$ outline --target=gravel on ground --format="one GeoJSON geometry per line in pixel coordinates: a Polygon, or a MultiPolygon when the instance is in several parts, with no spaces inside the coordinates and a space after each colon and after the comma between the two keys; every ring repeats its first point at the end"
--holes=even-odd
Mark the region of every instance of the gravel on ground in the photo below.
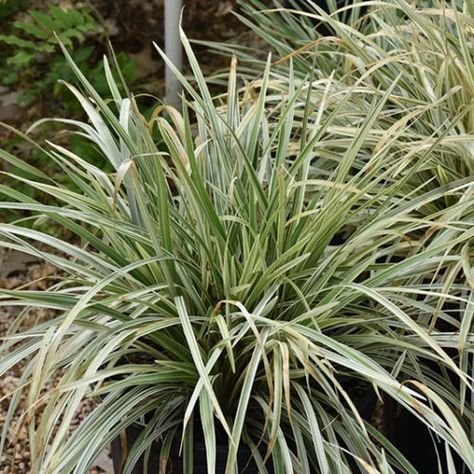
{"type": "MultiPolygon", "coordinates": [[[[0,247],[0,288],[11,289],[22,287],[38,290],[44,290],[55,281],[56,272],[52,266],[46,263],[41,263],[22,253],[6,251],[0,247]]],[[[20,411],[26,407],[26,391],[22,397],[19,408],[14,415],[9,427],[6,446],[0,456],[0,474],[27,474],[31,472],[30,467],[31,456],[28,435],[26,427],[20,423],[20,411]]],[[[52,316],[52,312],[39,308],[30,309],[23,315],[18,307],[12,306],[0,308],[0,339],[11,332],[17,322],[16,331],[27,330],[39,322],[44,321],[52,316]]],[[[20,362],[0,378],[0,433],[3,429],[12,394],[15,390],[21,377],[26,362],[20,362]]],[[[107,451],[98,456],[97,465],[90,470],[90,474],[113,473],[112,462],[107,451]]],[[[94,400],[84,400],[71,425],[72,432],[80,423],[94,408],[94,400]]],[[[56,386],[61,376],[59,370],[53,377],[47,389],[56,386]]]]}

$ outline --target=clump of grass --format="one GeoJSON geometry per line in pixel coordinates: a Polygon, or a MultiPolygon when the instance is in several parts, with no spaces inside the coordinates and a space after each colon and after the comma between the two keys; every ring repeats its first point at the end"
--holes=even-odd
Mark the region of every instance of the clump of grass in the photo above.
{"type": "Polygon", "coordinates": [[[423,172],[417,173],[413,188],[433,178],[433,186],[448,183],[474,174],[474,167],[470,149],[474,122],[473,107],[473,86],[474,56],[468,45],[472,42],[474,31],[472,27],[473,10],[469,3],[457,0],[449,2],[435,0],[419,2],[415,6],[403,0],[349,2],[345,8],[328,14],[310,0],[306,11],[281,8],[267,8],[258,0],[253,0],[243,5],[254,21],[241,17],[249,25],[278,52],[274,70],[283,84],[290,73],[290,58],[294,75],[303,81],[309,76],[319,79],[333,76],[338,88],[357,87],[357,104],[341,133],[343,137],[349,138],[358,127],[363,120],[363,113],[376,97],[396,84],[387,100],[384,110],[374,125],[372,141],[378,143],[382,134],[395,134],[403,129],[398,145],[409,158],[423,156],[427,141],[440,142],[436,153],[422,166],[423,172]],[[334,35],[322,36],[316,26],[321,21],[334,35]],[[340,21],[342,12],[351,12],[350,21],[340,21]]]}
{"type": "MultiPolygon", "coordinates": [[[[406,156],[394,153],[401,133],[385,136],[386,145],[369,155],[366,145],[400,82],[396,81],[361,110],[351,139],[334,143],[331,131],[358,102],[358,90],[335,91],[333,79],[301,81],[290,67],[288,87],[282,88],[268,61],[260,79],[240,89],[235,59],[229,73],[227,94],[221,103],[212,97],[185,35],[181,37],[195,76],[196,88],[178,74],[186,93],[181,112],[168,107],[168,120],[157,114],[146,123],[132,97],[122,97],[106,63],[107,78],[114,101],[106,104],[65,53],[85,92],[68,85],[88,114],[89,123],[63,120],[92,142],[115,169],[110,175],[66,149],[49,142],[42,150],[62,167],[74,186],[75,191],[29,167],[30,179],[16,178],[52,196],[63,204],[46,206],[9,188],[0,189],[10,200],[0,204],[2,209],[21,209],[75,233],[78,244],[66,243],[23,222],[0,226],[1,245],[41,257],[67,274],[65,280],[44,292],[0,290],[0,305],[40,306],[55,309],[59,316],[26,332],[6,337],[2,344],[1,372],[23,358],[29,361],[17,392],[13,395],[9,417],[16,408],[20,391],[27,390],[30,407],[21,420],[28,423],[34,472],[86,472],[98,454],[128,426],[141,422],[144,432],[132,448],[124,468],[126,473],[157,438],[182,440],[185,472],[192,472],[193,421],[202,425],[209,473],[214,473],[217,443],[229,445],[226,473],[235,473],[238,447],[247,444],[261,472],[266,472],[270,458],[275,472],[415,471],[405,458],[359,414],[355,385],[380,397],[385,394],[423,420],[451,451],[458,452],[469,467],[474,470],[474,451],[469,438],[472,381],[468,371],[472,340],[469,319],[473,315],[464,286],[440,283],[438,276],[470,271],[464,254],[457,253],[472,237],[469,182],[462,179],[406,192],[418,169],[411,165],[398,174],[406,156]],[[70,436],[69,423],[83,398],[95,397],[99,405],[70,436]],[[442,300],[464,307],[465,319],[455,320],[443,309],[442,300]],[[59,368],[64,373],[55,391],[46,395],[41,390],[59,368]],[[453,329],[442,332],[429,324],[435,317],[449,323],[453,329]],[[424,369],[433,362],[444,369],[441,376],[424,369]],[[458,361],[446,352],[455,346],[463,349],[458,361]],[[449,382],[451,376],[460,381],[459,389],[449,382]],[[442,210],[432,204],[445,199],[442,210]],[[161,140],[151,138],[156,128],[161,140]]],[[[20,159],[0,150],[1,158],[20,164],[20,159]]]]}

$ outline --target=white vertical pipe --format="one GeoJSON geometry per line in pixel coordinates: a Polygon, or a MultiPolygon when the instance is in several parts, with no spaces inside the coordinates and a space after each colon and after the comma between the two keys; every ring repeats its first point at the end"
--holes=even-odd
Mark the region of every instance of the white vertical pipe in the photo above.
{"type": "MultiPolygon", "coordinates": [[[[164,17],[165,37],[165,53],[178,70],[182,72],[182,47],[179,34],[179,25],[182,6],[182,0],[165,0],[165,13],[164,17]]],[[[165,73],[166,95],[166,103],[179,108],[180,102],[179,95],[181,91],[181,86],[179,81],[168,66],[166,66],[165,73]]]]}

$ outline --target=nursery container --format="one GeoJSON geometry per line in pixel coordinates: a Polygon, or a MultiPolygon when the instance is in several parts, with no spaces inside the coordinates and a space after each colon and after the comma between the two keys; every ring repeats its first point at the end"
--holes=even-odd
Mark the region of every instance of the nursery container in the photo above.
{"type": "MultiPolygon", "coordinates": [[[[132,446],[140,434],[142,429],[140,425],[136,424],[129,427],[126,431],[126,445],[120,438],[116,438],[112,444],[112,456],[114,467],[115,474],[122,474],[121,463],[122,465],[122,457],[128,448],[132,446]]],[[[250,448],[245,445],[241,445],[238,452],[237,460],[239,468],[238,472],[244,474],[257,474],[260,472],[252,457],[250,448]]],[[[206,448],[204,441],[195,441],[193,457],[194,463],[194,467],[193,471],[197,473],[207,473],[206,448]]],[[[170,457],[167,468],[167,473],[178,474],[183,473],[183,458],[179,456],[180,446],[180,442],[178,438],[172,445],[170,451],[170,457]]],[[[159,474],[159,460],[161,448],[161,443],[157,441],[150,453],[147,464],[149,474],[159,474]]],[[[225,472],[228,448],[227,444],[223,445],[218,445],[216,449],[216,472],[221,473],[225,472]]],[[[145,471],[144,459],[143,455],[133,469],[133,474],[143,474],[145,471]]],[[[271,473],[272,471],[269,465],[270,461],[267,464],[267,468],[271,473]]]]}
{"type": "MultiPolygon", "coordinates": [[[[384,403],[384,428],[385,434],[388,438],[401,452],[415,468],[421,474],[427,473],[428,474],[439,472],[438,463],[438,458],[442,468],[441,472],[448,472],[447,462],[444,442],[432,434],[423,422],[410,412],[396,403],[391,398],[387,398],[384,403]]],[[[469,473],[467,468],[458,455],[451,451],[457,474],[469,473]]],[[[433,362],[427,362],[426,364],[435,375],[437,374],[441,377],[440,367],[433,362]]],[[[459,389],[459,382],[456,377],[452,376],[451,383],[459,389]]],[[[456,356],[455,351],[447,350],[447,353],[454,358],[456,356]]],[[[449,329],[442,327],[438,330],[449,329]]]]}
{"type": "MultiPolygon", "coordinates": [[[[407,410],[387,399],[384,405],[384,421],[385,433],[387,437],[400,451],[420,474],[429,474],[439,472],[438,467],[438,455],[442,468],[441,472],[447,472],[447,464],[444,443],[432,435],[425,424],[407,410]]],[[[464,464],[460,458],[456,453],[452,453],[453,459],[456,469],[456,474],[468,473],[467,467],[463,470],[464,464]]]]}
{"type": "MultiPolygon", "coordinates": [[[[143,427],[135,423],[126,430],[126,437],[115,439],[112,444],[112,456],[115,474],[122,474],[121,466],[128,450],[138,438],[143,427]]],[[[237,459],[240,474],[259,474],[260,472],[252,457],[250,448],[242,443],[239,448],[237,459]]],[[[199,433],[195,439],[193,456],[195,473],[207,473],[206,454],[206,446],[199,433]]],[[[182,458],[179,454],[180,448],[180,443],[178,439],[172,445],[170,452],[170,458],[168,462],[167,473],[172,474],[181,474],[183,470],[182,458]]],[[[360,415],[369,422],[373,413],[376,399],[375,394],[371,391],[361,399],[357,405],[360,415]]],[[[159,460],[161,448],[161,443],[156,441],[147,461],[148,474],[159,474],[159,460]]],[[[228,449],[228,444],[221,444],[216,447],[216,474],[225,472],[228,449]]],[[[133,474],[144,474],[144,456],[142,456],[132,471],[133,474]]],[[[266,468],[269,473],[273,472],[271,459],[266,462],[266,468]]],[[[265,448],[260,455],[265,456],[265,448]]]]}

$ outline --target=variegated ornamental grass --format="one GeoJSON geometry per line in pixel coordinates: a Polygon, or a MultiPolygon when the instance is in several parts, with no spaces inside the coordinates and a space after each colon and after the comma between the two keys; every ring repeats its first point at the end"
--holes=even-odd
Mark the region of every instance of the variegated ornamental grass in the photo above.
{"type": "MultiPolygon", "coordinates": [[[[272,71],[270,57],[259,80],[241,85],[234,60],[229,73],[227,94],[213,98],[186,37],[182,35],[196,87],[179,75],[187,95],[181,112],[168,108],[166,118],[158,111],[148,123],[140,113],[133,97],[121,97],[106,61],[105,68],[113,100],[102,100],[67,56],[79,79],[81,90],[68,85],[87,113],[89,122],[59,120],[95,144],[116,171],[110,175],[62,147],[49,142],[41,150],[63,168],[73,187],[59,183],[3,150],[0,157],[26,171],[31,178],[17,177],[61,203],[45,205],[2,185],[2,209],[22,209],[32,216],[15,224],[0,224],[1,245],[43,258],[65,273],[65,277],[48,291],[0,290],[0,305],[40,306],[56,310],[57,317],[26,332],[7,336],[2,342],[1,373],[23,358],[28,360],[21,384],[11,398],[10,417],[25,390],[30,407],[21,420],[28,425],[34,473],[85,473],[98,454],[130,424],[141,422],[145,429],[127,458],[125,473],[158,436],[163,439],[162,454],[165,460],[173,438],[182,439],[185,472],[192,472],[193,425],[200,418],[206,444],[208,473],[215,472],[216,443],[229,445],[226,473],[235,473],[238,445],[248,444],[263,474],[271,458],[276,473],[351,473],[355,462],[362,472],[416,472],[383,435],[360,417],[352,389],[357,386],[388,396],[417,415],[444,441],[447,452],[457,451],[470,469],[474,469],[474,450],[471,442],[472,350],[469,243],[472,238],[472,182],[466,177],[412,185],[424,166],[419,153],[408,154],[411,129],[407,123],[392,133],[376,134],[400,80],[384,87],[358,110],[358,126],[340,131],[347,139],[333,142],[333,127],[345,127],[360,104],[359,84],[345,88],[332,76],[304,80],[290,67],[287,88],[272,71]],[[98,406],[71,436],[68,428],[82,399],[94,396],[98,406]],[[34,225],[45,220],[65,229],[76,237],[71,243],[63,242],[34,225]],[[45,393],[41,389],[59,368],[64,372],[56,390],[45,393]],[[444,368],[440,376],[427,369],[433,362],[444,368]],[[446,301],[458,308],[454,316],[444,309],[446,301]],[[439,330],[436,320],[444,321],[448,329],[439,330]]],[[[428,161],[443,145],[424,136],[417,144],[428,161]]]]}
{"type": "MultiPolygon", "coordinates": [[[[416,175],[417,184],[422,184],[434,177],[436,184],[446,184],[461,177],[474,175],[472,147],[474,80],[474,55],[471,46],[474,36],[474,2],[470,0],[425,0],[413,3],[405,0],[371,1],[354,1],[338,11],[328,14],[310,0],[306,0],[307,11],[281,8],[281,2],[273,2],[275,8],[269,8],[259,0],[241,3],[249,18],[242,17],[243,21],[276,50],[277,56],[274,60],[274,78],[285,84],[291,68],[297,80],[304,81],[309,77],[326,78],[333,75],[338,88],[357,87],[357,93],[350,106],[350,120],[343,126],[330,129],[343,146],[364,119],[364,112],[375,97],[380,96],[396,82],[396,86],[388,98],[384,112],[377,121],[368,144],[383,145],[382,135],[402,133],[399,145],[408,158],[424,152],[429,142],[443,141],[437,152],[423,166],[423,173],[416,175]],[[314,26],[322,22],[334,35],[322,36],[314,26]],[[339,21],[343,12],[351,19],[347,22],[339,21]]],[[[242,57],[255,63],[255,59],[241,52],[242,57]]]]}

